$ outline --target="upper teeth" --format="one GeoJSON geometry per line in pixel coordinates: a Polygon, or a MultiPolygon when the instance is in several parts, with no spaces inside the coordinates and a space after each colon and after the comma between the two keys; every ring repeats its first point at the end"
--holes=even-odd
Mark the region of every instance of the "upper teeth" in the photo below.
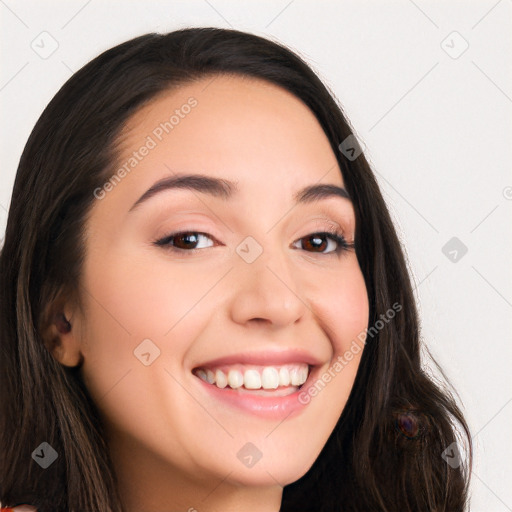
{"type": "Polygon", "coordinates": [[[219,388],[224,388],[228,386],[234,390],[243,386],[247,389],[257,390],[258,389],[275,389],[281,386],[301,386],[307,379],[309,370],[309,366],[304,363],[298,363],[276,367],[274,366],[245,368],[240,366],[236,368],[224,369],[199,369],[196,373],[198,377],[205,381],[215,385],[219,388]]]}

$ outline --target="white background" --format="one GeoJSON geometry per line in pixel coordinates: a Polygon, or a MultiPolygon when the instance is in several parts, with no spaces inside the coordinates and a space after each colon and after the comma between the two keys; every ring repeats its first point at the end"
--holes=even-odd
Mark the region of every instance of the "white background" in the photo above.
{"type": "Polygon", "coordinates": [[[476,452],[471,511],[492,512],[512,511],[512,491],[508,479],[512,473],[510,432],[512,423],[512,325],[511,232],[512,192],[511,155],[512,83],[511,0],[459,1],[313,1],[309,0],[251,1],[205,0],[163,2],[79,0],[66,1],[0,0],[2,40],[0,86],[1,123],[0,232],[3,236],[13,182],[22,148],[44,107],[70,75],[107,48],[147,32],[165,32],[188,26],[216,26],[244,30],[279,40],[303,56],[339,98],[375,172],[394,217],[409,259],[422,319],[422,336],[458,392],[473,433],[476,452]],[[452,237],[457,237],[469,251],[454,263],[441,250],[452,237]],[[30,45],[51,49],[51,37],[59,44],[55,52],[44,60],[30,45]]]}

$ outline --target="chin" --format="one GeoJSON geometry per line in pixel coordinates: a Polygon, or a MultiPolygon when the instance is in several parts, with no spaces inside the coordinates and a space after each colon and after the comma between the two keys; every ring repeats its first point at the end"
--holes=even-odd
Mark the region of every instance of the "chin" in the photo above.
{"type": "Polygon", "coordinates": [[[246,467],[241,463],[234,468],[225,468],[224,476],[232,470],[228,480],[236,485],[247,486],[268,487],[278,485],[283,487],[292,483],[298,480],[306,474],[313,464],[317,456],[304,454],[304,457],[296,457],[292,458],[286,454],[274,454],[273,458],[267,458],[266,462],[263,457],[251,467],[246,467]],[[282,460],[277,461],[278,458],[282,460]]]}

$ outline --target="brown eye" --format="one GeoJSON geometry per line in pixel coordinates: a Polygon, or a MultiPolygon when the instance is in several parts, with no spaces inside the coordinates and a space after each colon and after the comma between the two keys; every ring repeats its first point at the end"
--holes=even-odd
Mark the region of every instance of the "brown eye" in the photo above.
{"type": "Polygon", "coordinates": [[[307,250],[314,250],[320,252],[324,252],[328,245],[327,241],[322,240],[327,238],[327,236],[322,234],[315,234],[302,239],[306,241],[302,246],[307,250]]]}
{"type": "Polygon", "coordinates": [[[201,240],[212,240],[211,237],[203,233],[192,231],[187,231],[183,232],[173,233],[155,242],[156,245],[167,248],[173,249],[179,251],[191,251],[197,249],[201,249],[213,246],[213,243],[207,245],[202,247],[197,247],[201,240]]]}
{"type": "Polygon", "coordinates": [[[341,233],[335,233],[322,232],[318,233],[314,233],[302,238],[297,242],[302,244],[301,248],[309,252],[321,254],[338,254],[345,250],[349,249],[353,245],[347,243],[345,239],[341,233]],[[325,250],[331,247],[331,250],[325,250]]]}
{"type": "Polygon", "coordinates": [[[183,249],[194,249],[198,242],[199,238],[196,233],[189,232],[191,233],[182,233],[174,236],[173,238],[174,242],[173,245],[178,248],[183,249]]]}

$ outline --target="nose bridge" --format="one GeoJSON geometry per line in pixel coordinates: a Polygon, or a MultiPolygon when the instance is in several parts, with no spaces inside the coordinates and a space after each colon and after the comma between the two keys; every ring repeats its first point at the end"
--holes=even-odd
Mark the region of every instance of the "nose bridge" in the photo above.
{"type": "Polygon", "coordinates": [[[297,274],[292,271],[285,249],[271,236],[265,236],[262,244],[252,236],[248,236],[236,247],[235,262],[235,270],[233,277],[232,315],[235,322],[244,323],[252,319],[264,320],[277,325],[284,325],[294,323],[302,317],[307,309],[304,299],[300,297],[297,274]]]}

